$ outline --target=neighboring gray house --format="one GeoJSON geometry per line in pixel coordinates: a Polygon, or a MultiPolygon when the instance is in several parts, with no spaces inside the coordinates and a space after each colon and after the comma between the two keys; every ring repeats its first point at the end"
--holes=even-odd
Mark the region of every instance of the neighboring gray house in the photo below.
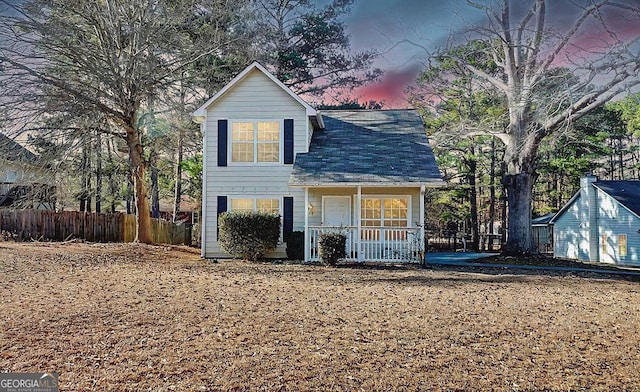
{"type": "Polygon", "coordinates": [[[596,177],[589,175],[581,179],[580,191],[550,220],[554,227],[554,257],[620,264],[640,264],[640,181],[598,181],[596,177]]]}
{"type": "Polygon", "coordinates": [[[55,203],[55,186],[47,184],[50,180],[50,174],[43,171],[38,164],[38,159],[36,155],[12,139],[0,132],[0,207],[51,209],[55,203]]]}
{"type": "MultiPolygon", "coordinates": [[[[422,253],[425,187],[444,185],[420,117],[414,110],[358,111],[317,111],[289,89],[258,63],[253,63],[192,114],[195,121],[201,124],[204,140],[202,242],[202,257],[225,257],[217,241],[217,216],[224,211],[263,211],[279,213],[283,218],[283,232],[305,231],[305,260],[318,260],[317,241],[321,232],[340,230],[347,234],[348,260],[409,262],[422,253]]],[[[285,257],[285,248],[282,244],[271,257],[285,257]]]]}

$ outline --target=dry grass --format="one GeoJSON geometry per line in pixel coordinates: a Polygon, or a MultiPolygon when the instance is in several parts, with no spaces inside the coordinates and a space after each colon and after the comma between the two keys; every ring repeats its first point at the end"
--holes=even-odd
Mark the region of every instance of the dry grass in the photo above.
{"type": "Polygon", "coordinates": [[[72,244],[0,244],[0,371],[59,371],[62,391],[109,390],[117,391],[316,390],[640,390],[640,282],[600,276],[512,274],[497,275],[437,270],[340,268],[224,262],[213,264],[199,259],[197,255],[172,248],[128,245],[72,244]]]}

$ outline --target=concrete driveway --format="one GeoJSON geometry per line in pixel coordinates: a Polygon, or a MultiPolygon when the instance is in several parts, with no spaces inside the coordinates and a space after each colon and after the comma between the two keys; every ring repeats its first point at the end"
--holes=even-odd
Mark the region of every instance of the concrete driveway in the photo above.
{"type": "Polygon", "coordinates": [[[438,252],[436,253],[426,253],[426,260],[427,264],[431,263],[438,264],[459,263],[464,262],[468,262],[474,260],[485,258],[497,255],[500,253],[485,253],[463,252],[438,252]]]}

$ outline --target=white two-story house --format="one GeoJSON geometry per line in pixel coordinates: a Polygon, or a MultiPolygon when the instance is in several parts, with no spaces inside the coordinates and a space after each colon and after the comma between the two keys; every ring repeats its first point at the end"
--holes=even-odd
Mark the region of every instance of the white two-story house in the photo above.
{"type": "MultiPolygon", "coordinates": [[[[305,260],[312,261],[318,259],[317,240],[321,232],[338,230],[347,234],[347,258],[356,261],[391,261],[396,262],[419,261],[424,257],[424,196],[426,187],[444,185],[420,117],[414,110],[317,111],[289,89],[258,63],[253,63],[192,114],[202,128],[204,156],[203,173],[202,256],[206,258],[228,257],[220,248],[217,241],[217,216],[226,211],[257,211],[276,212],[283,217],[283,232],[305,231],[305,260]]],[[[284,243],[270,256],[285,257],[284,243]]]]}

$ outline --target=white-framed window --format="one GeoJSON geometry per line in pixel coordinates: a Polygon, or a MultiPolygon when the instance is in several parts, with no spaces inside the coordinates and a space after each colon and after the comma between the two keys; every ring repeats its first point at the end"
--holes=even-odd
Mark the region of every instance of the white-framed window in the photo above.
{"type": "Polygon", "coordinates": [[[237,212],[262,212],[280,214],[280,199],[276,198],[231,198],[230,211],[237,212]]]}
{"type": "Polygon", "coordinates": [[[627,235],[625,234],[621,234],[619,235],[618,236],[618,244],[619,256],[622,257],[626,257],[627,255],[627,235]]]}
{"type": "MultiPolygon", "coordinates": [[[[361,224],[363,228],[372,227],[382,227],[386,228],[403,227],[409,227],[410,217],[410,196],[363,196],[361,200],[361,224]]],[[[363,231],[364,240],[380,240],[380,230],[373,230],[369,229],[363,231]]],[[[402,239],[397,236],[405,236],[406,232],[396,233],[390,230],[385,232],[385,239],[402,239]]]]}
{"type": "Polygon", "coordinates": [[[262,120],[258,121],[250,120],[244,120],[242,121],[231,121],[230,155],[232,163],[279,163],[281,159],[282,121],[276,121],[262,120]]]}

